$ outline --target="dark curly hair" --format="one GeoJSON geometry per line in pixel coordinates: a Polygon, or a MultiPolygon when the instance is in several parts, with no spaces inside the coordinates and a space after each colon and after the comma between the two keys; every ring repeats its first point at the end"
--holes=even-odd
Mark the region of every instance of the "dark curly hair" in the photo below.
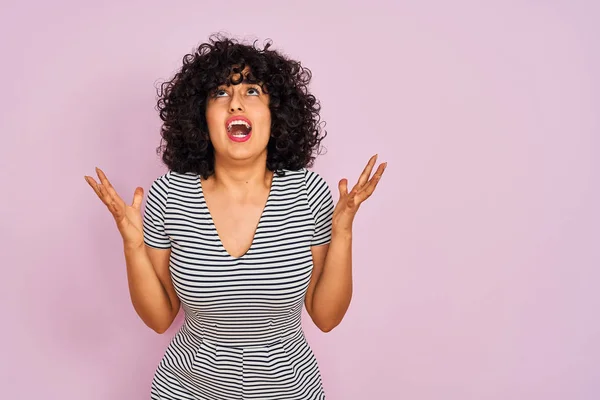
{"type": "Polygon", "coordinates": [[[222,84],[258,83],[270,97],[269,106],[271,114],[271,135],[267,147],[267,168],[279,174],[285,169],[294,170],[312,166],[316,155],[320,149],[320,144],[327,134],[323,128],[325,123],[320,120],[320,102],[307,90],[312,74],[310,70],[302,66],[300,62],[290,59],[279,52],[269,49],[272,43],[269,39],[262,50],[256,47],[256,41],[251,45],[240,43],[236,40],[216,34],[210,36],[209,41],[200,45],[194,52],[183,57],[183,66],[171,80],[161,84],[158,93],[157,108],[163,124],[161,128],[162,140],[157,152],[170,170],[181,173],[197,173],[205,179],[214,173],[214,149],[210,141],[205,114],[207,99],[222,84]],[[239,76],[246,66],[250,72],[239,80],[233,81],[232,76],[239,76]]]}

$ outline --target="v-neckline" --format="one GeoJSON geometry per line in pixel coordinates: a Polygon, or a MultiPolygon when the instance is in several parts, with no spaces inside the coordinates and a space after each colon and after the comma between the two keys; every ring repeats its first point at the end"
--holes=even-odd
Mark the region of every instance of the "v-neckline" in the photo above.
{"type": "Polygon", "coordinates": [[[276,182],[276,172],[273,172],[268,195],[252,237],[250,245],[246,251],[238,257],[234,257],[225,247],[222,240],[215,223],[211,212],[206,201],[201,176],[198,176],[198,185],[200,192],[203,205],[209,217],[211,229],[213,229],[216,234],[220,250],[226,254],[228,258],[235,260],[239,260],[245,257],[253,248],[265,214],[271,202],[274,186],[276,182]]]}

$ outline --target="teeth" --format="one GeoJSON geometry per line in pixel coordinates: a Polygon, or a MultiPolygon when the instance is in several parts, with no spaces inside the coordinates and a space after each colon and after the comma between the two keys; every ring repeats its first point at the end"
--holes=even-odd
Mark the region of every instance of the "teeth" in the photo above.
{"type": "Polygon", "coordinates": [[[227,127],[228,130],[231,130],[231,127],[235,125],[242,125],[246,126],[246,128],[250,130],[251,128],[250,124],[243,120],[235,120],[231,122],[230,122],[227,127]]]}

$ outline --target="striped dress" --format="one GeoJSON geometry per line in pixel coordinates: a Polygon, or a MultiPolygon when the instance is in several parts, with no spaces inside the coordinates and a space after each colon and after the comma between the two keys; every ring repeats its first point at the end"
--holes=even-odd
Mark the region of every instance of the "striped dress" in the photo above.
{"type": "Polygon", "coordinates": [[[308,400],[325,398],[318,364],[302,330],[301,319],[303,303],[313,267],[311,247],[328,243],[331,238],[331,220],[334,207],[330,190],[323,178],[313,171],[303,169],[296,171],[285,170],[283,175],[274,174],[270,192],[249,250],[241,257],[235,258],[228,254],[219,237],[204,197],[200,178],[197,174],[168,172],[155,180],[149,190],[143,220],[145,244],[155,248],[171,249],[170,270],[173,283],[185,313],[185,322],[174,336],[156,370],[151,388],[151,398],[166,400],[232,400],[247,399],[308,400]]]}

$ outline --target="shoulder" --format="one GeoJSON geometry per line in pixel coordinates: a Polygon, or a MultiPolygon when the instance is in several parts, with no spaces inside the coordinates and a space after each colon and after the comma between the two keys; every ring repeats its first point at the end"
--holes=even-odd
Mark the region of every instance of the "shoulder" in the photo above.
{"type": "Polygon", "coordinates": [[[298,186],[301,187],[309,193],[318,192],[330,189],[325,179],[317,172],[304,168],[296,170],[283,170],[283,176],[278,178],[280,184],[286,187],[298,186]]]}
{"type": "Polygon", "coordinates": [[[302,174],[303,174],[304,186],[308,203],[315,216],[317,216],[324,212],[325,213],[329,212],[332,208],[333,201],[332,197],[332,193],[328,184],[322,175],[316,172],[308,169],[303,169],[302,174]]]}
{"type": "Polygon", "coordinates": [[[164,192],[172,192],[185,191],[190,188],[197,186],[199,179],[199,175],[192,173],[180,173],[169,170],[169,171],[157,177],[152,183],[151,190],[160,190],[164,192]]]}
{"type": "Polygon", "coordinates": [[[157,186],[161,186],[168,187],[168,185],[170,181],[172,173],[172,171],[167,171],[167,172],[155,178],[152,184],[157,186]]]}
{"type": "Polygon", "coordinates": [[[327,182],[320,174],[315,171],[304,168],[303,170],[304,180],[306,188],[309,193],[329,191],[329,187],[327,182]]]}
{"type": "Polygon", "coordinates": [[[166,198],[166,196],[169,190],[169,184],[171,177],[171,172],[169,171],[154,179],[151,184],[149,191],[149,196],[153,197],[154,196],[158,196],[166,198]]]}

